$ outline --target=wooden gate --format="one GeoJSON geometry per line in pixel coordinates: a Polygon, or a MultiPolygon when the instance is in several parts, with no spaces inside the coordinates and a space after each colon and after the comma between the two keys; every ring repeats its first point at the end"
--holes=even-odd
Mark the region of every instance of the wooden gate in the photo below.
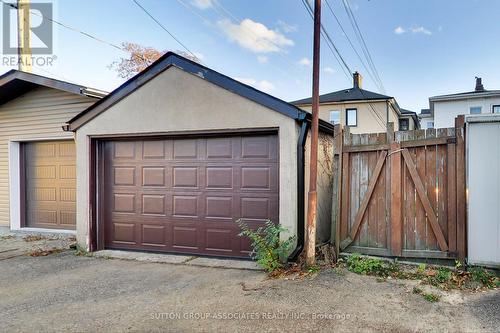
{"type": "Polygon", "coordinates": [[[339,177],[334,183],[333,221],[335,228],[333,238],[342,251],[384,256],[434,258],[464,258],[466,249],[465,236],[465,176],[464,125],[463,118],[457,118],[455,128],[393,132],[391,123],[387,133],[367,134],[350,134],[348,129],[338,136],[335,146],[334,161],[339,177]]]}

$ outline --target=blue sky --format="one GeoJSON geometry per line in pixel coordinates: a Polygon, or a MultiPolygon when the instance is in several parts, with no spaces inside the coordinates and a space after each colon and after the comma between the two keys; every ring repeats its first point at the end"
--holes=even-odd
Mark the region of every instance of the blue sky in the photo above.
{"type": "MultiPolygon", "coordinates": [[[[475,76],[481,76],[486,89],[500,89],[499,43],[500,29],[500,1],[492,0],[349,0],[388,96],[395,96],[401,107],[417,111],[428,106],[428,96],[473,90],[475,76]]],[[[146,8],[191,50],[200,57],[204,65],[253,85],[287,101],[309,96],[311,92],[312,23],[300,0],[137,0],[146,8]]],[[[163,50],[183,50],[180,46],[130,0],[60,0],[54,1],[54,19],[79,29],[114,44],[129,41],[163,50]]],[[[63,79],[106,90],[114,90],[123,80],[107,67],[126,53],[62,27],[54,26],[56,60],[53,67],[35,68],[36,73],[63,79]]],[[[323,23],[351,69],[360,71],[364,77],[364,89],[379,91],[355,54],[323,1],[323,23]]],[[[323,41],[322,48],[320,90],[324,93],[350,87],[351,83],[323,41]]],[[[362,54],[341,0],[328,0],[359,53],[362,54]]],[[[0,66],[0,72],[10,70],[5,66],[0,66]]]]}

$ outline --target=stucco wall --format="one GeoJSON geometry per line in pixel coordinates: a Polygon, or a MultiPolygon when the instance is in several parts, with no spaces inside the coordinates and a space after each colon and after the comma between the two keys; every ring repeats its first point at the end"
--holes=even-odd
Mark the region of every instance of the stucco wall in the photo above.
{"type": "Polygon", "coordinates": [[[500,105],[500,97],[493,98],[490,97],[486,98],[474,98],[461,100],[443,101],[434,101],[434,128],[445,128],[454,126],[455,118],[459,115],[468,115],[470,112],[470,107],[474,107],[478,106],[482,107],[482,114],[492,113],[492,105],[500,105]]]}
{"type": "MultiPolygon", "coordinates": [[[[340,122],[344,127],[346,123],[346,109],[355,108],[358,110],[357,122],[357,126],[350,128],[350,132],[354,134],[369,133],[377,133],[386,131],[386,122],[387,104],[384,100],[378,102],[374,102],[368,103],[364,102],[356,103],[347,103],[325,104],[320,105],[319,111],[321,120],[322,119],[329,122],[330,112],[335,110],[340,111],[340,122]]],[[[398,118],[396,113],[392,107],[389,107],[389,120],[395,123],[395,130],[398,130],[398,118]]],[[[311,105],[306,106],[300,106],[301,109],[311,112],[311,105]]]]}
{"type": "Polygon", "coordinates": [[[194,75],[185,72],[175,67],[171,67],[143,86],[80,128],[76,133],[77,151],[77,178],[78,182],[77,203],[77,239],[80,245],[84,246],[88,245],[88,208],[89,200],[88,185],[89,164],[88,157],[89,153],[88,148],[89,136],[115,134],[165,133],[175,131],[233,129],[279,127],[280,193],[279,213],[280,223],[292,233],[296,235],[297,215],[297,183],[296,146],[298,138],[299,128],[295,120],[208,82],[194,75]]]}
{"type": "MultiPolygon", "coordinates": [[[[316,240],[318,244],[324,243],[330,241],[331,231],[331,221],[333,186],[333,136],[320,131],[319,135],[318,158],[317,202],[317,217],[316,240]]],[[[308,137],[306,142],[305,151],[305,216],[307,219],[308,204],[307,206],[309,189],[310,171],[311,136],[309,131],[308,137]]]]}

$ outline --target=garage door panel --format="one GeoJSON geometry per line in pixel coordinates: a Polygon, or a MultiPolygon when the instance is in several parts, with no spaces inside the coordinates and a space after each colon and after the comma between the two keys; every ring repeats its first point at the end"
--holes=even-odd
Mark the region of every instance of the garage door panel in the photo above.
{"type": "Polygon", "coordinates": [[[76,222],[76,174],[75,145],[73,141],[52,141],[48,142],[32,142],[23,144],[23,152],[25,169],[24,184],[24,196],[26,213],[24,223],[28,227],[66,229],[74,229],[76,222]]]}
{"type": "Polygon", "coordinates": [[[268,218],[278,222],[278,169],[277,140],[275,134],[249,137],[237,136],[201,138],[127,141],[125,145],[120,141],[105,142],[105,215],[105,247],[123,248],[212,255],[247,257],[251,245],[238,236],[240,231],[234,220],[243,217],[254,230],[260,227],[268,218]]]}

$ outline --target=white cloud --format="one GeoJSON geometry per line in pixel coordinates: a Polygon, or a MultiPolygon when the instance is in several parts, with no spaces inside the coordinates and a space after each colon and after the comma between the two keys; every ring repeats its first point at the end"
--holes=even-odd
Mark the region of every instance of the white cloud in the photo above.
{"type": "Polygon", "coordinates": [[[428,35],[432,35],[432,32],[429,30],[423,27],[424,26],[420,26],[418,27],[414,27],[410,29],[412,33],[417,34],[421,33],[424,34],[428,35]]]}
{"type": "Polygon", "coordinates": [[[325,73],[330,74],[334,74],[335,72],[335,70],[331,67],[324,67],[323,70],[325,73]]]}
{"type": "Polygon", "coordinates": [[[270,82],[266,80],[263,80],[259,81],[255,79],[251,78],[236,78],[234,79],[243,83],[254,87],[257,89],[268,93],[275,89],[275,86],[270,82]]]}
{"type": "Polygon", "coordinates": [[[242,47],[256,53],[267,53],[283,51],[284,47],[289,46],[293,46],[294,42],[286,37],[278,31],[267,28],[264,24],[252,21],[253,20],[246,18],[239,24],[233,24],[230,20],[226,19],[218,21],[217,24],[222,31],[226,34],[230,41],[235,41],[242,47]]]}
{"type": "Polygon", "coordinates": [[[269,57],[260,55],[256,57],[258,58],[257,59],[259,63],[266,63],[268,62],[268,58],[269,57]]]}
{"type": "Polygon", "coordinates": [[[394,31],[395,34],[402,34],[406,32],[406,31],[403,27],[399,26],[395,28],[394,31]]]}
{"type": "Polygon", "coordinates": [[[192,4],[200,9],[205,9],[213,7],[213,0],[192,0],[191,2],[192,4]]]}
{"type": "Polygon", "coordinates": [[[298,62],[298,64],[302,66],[311,67],[312,65],[312,61],[309,59],[305,57],[301,59],[298,62]]]}
{"type": "Polygon", "coordinates": [[[194,55],[201,61],[202,61],[206,58],[205,57],[202,53],[198,52],[194,52],[194,55]]]}
{"type": "Polygon", "coordinates": [[[278,19],[277,24],[283,32],[288,33],[295,32],[298,30],[297,26],[289,24],[281,20],[279,20],[278,19]]]}

